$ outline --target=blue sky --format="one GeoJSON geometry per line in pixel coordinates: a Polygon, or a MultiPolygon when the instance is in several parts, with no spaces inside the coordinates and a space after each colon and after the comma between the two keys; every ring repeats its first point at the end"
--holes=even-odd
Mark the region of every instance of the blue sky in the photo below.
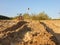
{"type": "Polygon", "coordinates": [[[16,14],[19,13],[24,13],[28,12],[27,9],[28,8],[30,8],[29,13],[37,13],[37,14],[41,12],[45,11],[45,13],[47,13],[50,17],[55,18],[60,16],[59,11],[60,13],[60,0],[0,0],[0,15],[10,16],[10,17],[18,15],[16,14]]]}

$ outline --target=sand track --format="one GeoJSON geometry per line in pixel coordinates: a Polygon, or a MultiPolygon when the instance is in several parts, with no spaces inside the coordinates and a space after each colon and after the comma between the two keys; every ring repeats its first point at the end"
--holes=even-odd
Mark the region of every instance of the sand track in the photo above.
{"type": "MultiPolygon", "coordinates": [[[[55,32],[53,31],[54,28],[57,28],[54,23],[54,25],[52,21],[49,21],[47,22],[47,21],[35,21],[33,20],[33,21],[31,20],[31,21],[18,21],[17,23],[16,21],[9,21],[7,20],[7,21],[4,21],[4,20],[3,21],[0,21],[0,25],[4,26],[4,27],[0,27],[1,29],[0,29],[0,44],[2,44],[2,45],[59,45],[58,39],[57,38],[59,38],[55,35],[55,32]],[[2,28],[5,28],[5,29],[2,29],[2,28]],[[53,29],[52,27],[54,27],[53,29]],[[5,23],[7,23],[5,24],[5,23]],[[52,25],[53,24],[53,26],[52,25]],[[4,22],[5,22],[5,23],[4,22]],[[9,23],[8,23],[9,22],[9,23]],[[50,24],[49,24],[50,23],[50,24]],[[6,25],[6,26],[5,26],[6,25]],[[9,25],[9,26],[8,25],[9,25]],[[51,26],[51,27],[50,27],[51,26]]],[[[59,26],[56,24],[57,26],[59,26]]]]}

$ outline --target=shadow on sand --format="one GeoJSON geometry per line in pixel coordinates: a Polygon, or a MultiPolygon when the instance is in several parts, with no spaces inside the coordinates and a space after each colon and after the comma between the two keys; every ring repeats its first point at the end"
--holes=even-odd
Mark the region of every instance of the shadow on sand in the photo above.
{"type": "Polygon", "coordinates": [[[59,45],[57,38],[56,39],[55,35],[59,36],[58,35],[60,36],[60,34],[58,34],[54,33],[53,29],[49,28],[44,22],[40,22],[40,24],[42,24],[45,28],[47,32],[53,34],[53,35],[50,39],[54,41],[56,44],[57,45],[59,45]]]}
{"type": "Polygon", "coordinates": [[[31,31],[31,28],[26,25],[25,25],[24,24],[28,23],[29,22],[22,21],[20,22],[19,22],[15,25],[11,27],[4,30],[5,32],[15,30],[19,28],[22,27],[20,26],[24,25],[22,28],[21,29],[20,28],[18,32],[8,33],[8,36],[6,38],[0,39],[0,43],[2,43],[2,45],[7,45],[11,45],[11,42],[15,43],[22,42],[25,34],[30,31],[31,31]],[[9,44],[7,44],[7,43],[8,43],[9,44]]]}
{"type": "MultiPolygon", "coordinates": [[[[8,28],[2,31],[5,32],[15,30],[17,29],[26,23],[29,23],[24,21],[19,21],[16,25],[12,25],[14,26],[8,28]]],[[[8,26],[9,26],[9,25],[8,24],[8,26]]]]}

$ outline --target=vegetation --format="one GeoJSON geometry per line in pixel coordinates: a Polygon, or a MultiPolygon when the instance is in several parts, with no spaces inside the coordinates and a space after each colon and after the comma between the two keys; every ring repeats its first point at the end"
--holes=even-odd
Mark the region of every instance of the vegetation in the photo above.
{"type": "Polygon", "coordinates": [[[23,14],[24,19],[28,19],[39,20],[44,20],[51,19],[48,15],[43,12],[42,12],[38,14],[34,14],[30,15],[27,13],[23,14]]]}
{"type": "Polygon", "coordinates": [[[45,20],[52,19],[44,12],[42,12],[38,14],[34,14],[24,13],[23,15],[21,14],[16,15],[18,16],[12,17],[0,16],[0,19],[16,19],[20,17],[21,16],[23,16],[24,19],[28,19],[37,20],[45,20]]]}
{"type": "Polygon", "coordinates": [[[24,19],[30,19],[30,15],[28,13],[24,13],[23,15],[24,19]]]}
{"type": "Polygon", "coordinates": [[[43,12],[38,14],[38,19],[40,20],[44,20],[51,19],[48,15],[43,12]]]}

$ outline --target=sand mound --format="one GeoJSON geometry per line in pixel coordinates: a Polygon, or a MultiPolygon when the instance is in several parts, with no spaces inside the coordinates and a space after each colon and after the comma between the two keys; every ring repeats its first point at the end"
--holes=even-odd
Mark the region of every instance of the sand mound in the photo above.
{"type": "Polygon", "coordinates": [[[49,33],[44,25],[42,25],[42,22],[36,21],[17,21],[19,22],[13,21],[8,21],[4,22],[6,21],[2,21],[0,22],[1,26],[2,26],[4,27],[0,27],[1,28],[0,31],[0,44],[3,45],[56,45],[57,43],[57,41],[53,34],[49,33]],[[9,23],[8,24],[8,22],[9,22],[9,23]],[[2,29],[3,28],[5,29],[2,29]]]}

